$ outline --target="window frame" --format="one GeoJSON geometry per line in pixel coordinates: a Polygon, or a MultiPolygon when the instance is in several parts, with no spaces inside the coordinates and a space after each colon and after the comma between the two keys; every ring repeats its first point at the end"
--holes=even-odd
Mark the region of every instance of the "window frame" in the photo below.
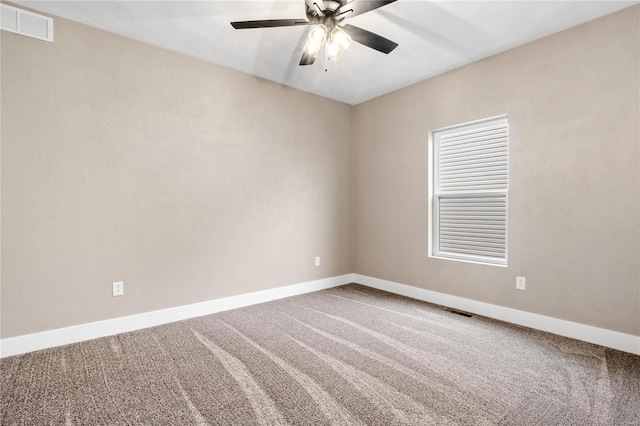
{"type": "Polygon", "coordinates": [[[510,172],[509,161],[510,132],[508,116],[502,115],[454,125],[432,130],[429,134],[429,151],[430,155],[429,170],[430,183],[429,188],[429,196],[430,200],[429,211],[430,230],[432,234],[429,239],[429,257],[440,259],[460,261],[488,265],[507,267],[509,246],[508,241],[509,215],[508,210],[510,172]],[[503,123],[507,129],[507,189],[487,189],[480,191],[441,191],[439,187],[439,140],[442,136],[463,131],[471,131],[503,123]],[[446,252],[439,249],[440,241],[439,223],[440,217],[440,200],[447,198],[452,199],[475,198],[505,198],[505,232],[504,236],[505,252],[504,259],[499,259],[478,255],[446,252]]]}

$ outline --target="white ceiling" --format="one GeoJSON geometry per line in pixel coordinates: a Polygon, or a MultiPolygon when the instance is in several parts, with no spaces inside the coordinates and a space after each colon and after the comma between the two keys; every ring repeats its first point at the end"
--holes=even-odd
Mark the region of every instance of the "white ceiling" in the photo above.
{"type": "Polygon", "coordinates": [[[328,72],[324,72],[324,60],[317,60],[313,66],[299,67],[298,64],[309,26],[237,30],[230,27],[229,21],[288,18],[305,18],[304,0],[202,1],[137,1],[121,0],[99,1],[16,1],[23,5],[228,67],[302,90],[351,104],[357,104],[438,74],[638,3],[634,1],[449,1],[401,0],[371,12],[346,20],[351,23],[397,42],[399,46],[387,56],[354,42],[339,60],[330,62],[328,72]]]}

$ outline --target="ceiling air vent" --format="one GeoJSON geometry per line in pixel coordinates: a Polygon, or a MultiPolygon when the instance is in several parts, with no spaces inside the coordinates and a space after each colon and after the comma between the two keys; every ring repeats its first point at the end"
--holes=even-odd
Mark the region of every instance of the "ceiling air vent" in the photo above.
{"type": "Polygon", "coordinates": [[[20,9],[4,4],[0,4],[0,13],[1,29],[23,35],[46,41],[53,42],[53,19],[48,17],[20,9]]]}

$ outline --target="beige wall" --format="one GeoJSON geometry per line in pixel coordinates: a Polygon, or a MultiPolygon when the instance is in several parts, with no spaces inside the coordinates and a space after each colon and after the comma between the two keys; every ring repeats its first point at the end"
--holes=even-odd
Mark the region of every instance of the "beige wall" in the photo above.
{"type": "Polygon", "coordinates": [[[446,293],[640,336],[640,217],[639,154],[640,6],[636,6],[445,74],[357,106],[355,110],[355,272],[446,293]],[[507,268],[427,258],[428,172],[427,134],[433,129],[506,113],[510,122],[509,264],[507,268]],[[527,291],[515,290],[515,275],[527,277],[527,291]]]}
{"type": "Polygon", "coordinates": [[[600,327],[640,335],[639,32],[638,6],[423,82],[355,107],[341,104],[58,18],[54,45],[1,31],[1,250],[1,334],[3,338],[180,305],[353,272],[600,327]],[[509,114],[511,179],[508,269],[427,258],[427,135],[431,129],[505,113],[509,114]],[[125,280],[125,297],[111,298],[111,281],[125,280]],[[527,291],[515,291],[515,275],[527,276],[527,291]],[[315,255],[322,256],[322,267],[312,266],[315,255]]]}
{"type": "Polygon", "coordinates": [[[58,18],[53,44],[1,31],[2,73],[2,181],[2,338],[197,302],[352,272],[352,107],[58,18]],[[125,281],[125,297],[111,297],[111,282],[125,281]],[[322,266],[314,267],[314,256],[321,256],[322,266]]]}

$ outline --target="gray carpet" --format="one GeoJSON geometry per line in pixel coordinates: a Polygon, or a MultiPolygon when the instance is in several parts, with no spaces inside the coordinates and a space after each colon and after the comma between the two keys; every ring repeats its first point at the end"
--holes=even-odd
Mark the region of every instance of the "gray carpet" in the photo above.
{"type": "Polygon", "coordinates": [[[353,284],[346,286],[134,332],[7,358],[0,361],[2,425],[279,425],[283,424],[316,425],[640,425],[640,356],[633,355],[477,316],[466,318],[432,305],[353,284]]]}

